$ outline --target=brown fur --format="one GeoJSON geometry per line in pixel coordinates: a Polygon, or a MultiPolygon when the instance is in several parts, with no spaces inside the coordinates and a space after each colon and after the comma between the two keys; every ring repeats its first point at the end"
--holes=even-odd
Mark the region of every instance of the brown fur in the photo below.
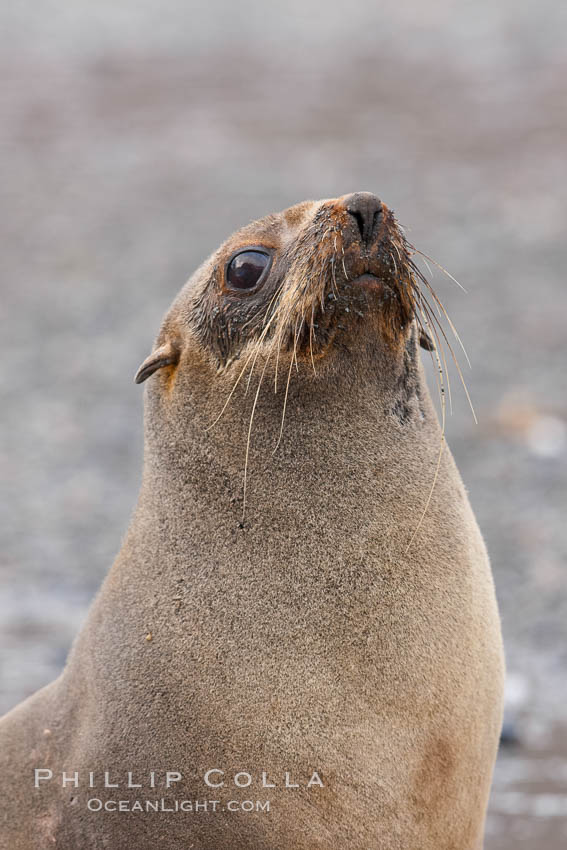
{"type": "Polygon", "coordinates": [[[419,360],[418,296],[409,248],[386,206],[372,242],[364,246],[346,209],[346,198],[297,206],[242,228],[195,273],[168,313],[142,378],[157,370],[147,383],[145,466],[138,504],[122,547],[59,678],[6,716],[1,725],[2,778],[1,847],[11,850],[110,848],[308,850],[472,850],[481,846],[484,817],[500,727],[503,666],[499,622],[487,554],[450,452],[444,450],[431,500],[411,545],[436,472],[441,435],[419,360]],[[271,813],[89,813],[86,800],[174,797],[163,790],[61,788],[60,779],[33,789],[33,769],[119,775],[180,770],[185,777],[181,799],[271,800],[271,813]],[[225,261],[237,248],[261,244],[275,252],[268,279],[258,294],[230,293],[225,280],[225,261]],[[228,777],[240,769],[282,783],[287,770],[300,789],[206,788],[201,777],[210,768],[222,768],[228,777]],[[369,288],[358,286],[352,279],[370,270],[376,278],[369,288]],[[249,438],[246,511],[243,519],[243,470],[249,438]],[[304,787],[314,770],[325,786],[304,787]],[[278,443],[287,388],[285,423],[278,443]]]}

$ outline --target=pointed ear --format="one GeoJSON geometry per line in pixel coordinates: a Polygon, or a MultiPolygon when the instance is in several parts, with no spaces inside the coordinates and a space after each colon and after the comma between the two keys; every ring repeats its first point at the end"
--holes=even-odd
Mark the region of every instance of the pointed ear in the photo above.
{"type": "Polygon", "coordinates": [[[435,347],[433,340],[429,333],[422,327],[420,330],[420,346],[424,349],[428,351],[434,351],[435,347]]]}
{"type": "Polygon", "coordinates": [[[166,342],[154,351],[143,361],[138,370],[135,377],[135,383],[139,384],[143,382],[155,372],[161,368],[178,363],[179,359],[179,350],[170,342],[166,342]]]}

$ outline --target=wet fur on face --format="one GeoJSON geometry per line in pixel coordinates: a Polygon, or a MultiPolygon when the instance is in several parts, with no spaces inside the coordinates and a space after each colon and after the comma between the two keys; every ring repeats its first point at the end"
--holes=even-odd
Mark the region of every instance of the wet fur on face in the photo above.
{"type": "Polygon", "coordinates": [[[273,369],[277,386],[279,365],[291,359],[298,369],[301,360],[310,362],[314,373],[323,360],[326,372],[336,364],[350,372],[368,368],[369,361],[386,356],[394,372],[409,353],[415,363],[417,352],[414,340],[433,354],[440,372],[440,398],[443,406],[443,375],[446,371],[444,344],[456,363],[455,355],[437,315],[445,313],[443,306],[412,257],[421,253],[408,242],[392,211],[373,194],[356,193],[318,202],[307,201],[254,222],[237,231],[195,272],[166,315],[153,352],[137,371],[136,382],[142,382],[160,368],[169,367],[162,378],[170,389],[180,360],[187,368],[192,348],[208,359],[217,375],[223,372],[237,376],[242,369],[252,374],[257,364],[273,369]],[[245,290],[231,287],[227,268],[235,257],[249,251],[262,252],[269,262],[257,285],[245,290]]]}
{"type": "Polygon", "coordinates": [[[410,249],[391,211],[383,205],[379,224],[367,245],[340,200],[315,203],[307,202],[291,208],[278,216],[270,216],[243,229],[225,243],[205,267],[195,284],[195,297],[190,319],[198,338],[222,366],[240,355],[246,343],[259,342],[271,351],[294,351],[297,357],[319,358],[331,347],[350,348],[361,331],[381,336],[388,345],[395,345],[413,318],[415,301],[410,249]],[[257,292],[233,292],[226,286],[226,261],[236,250],[261,247],[271,254],[272,260],[268,275],[257,292]],[[361,275],[369,276],[360,283],[361,275]]]}

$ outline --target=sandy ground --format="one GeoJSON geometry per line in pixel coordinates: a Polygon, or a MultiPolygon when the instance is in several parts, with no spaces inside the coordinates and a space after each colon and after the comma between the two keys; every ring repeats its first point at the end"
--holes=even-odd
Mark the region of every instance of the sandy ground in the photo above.
{"type": "Polygon", "coordinates": [[[1,32],[2,290],[0,309],[2,347],[0,448],[1,500],[0,707],[4,710],[58,674],[90,601],[120,544],[135,498],[141,470],[141,393],[131,378],[150,346],[163,312],[190,270],[237,225],[307,197],[328,197],[363,188],[377,192],[411,230],[412,241],[451,270],[469,291],[466,296],[439,273],[433,278],[472,356],[467,380],[480,423],[475,427],[462,392],[455,390],[455,410],[447,432],[492,556],[510,669],[510,707],[521,742],[499,758],[487,833],[487,850],[564,847],[567,840],[567,643],[567,507],[566,246],[567,12],[552,1],[454,3],[447,0],[345,4],[288,2],[285,13],[262,3],[128,2],[88,4],[51,0],[40,8],[26,1],[6,8],[1,32]]]}

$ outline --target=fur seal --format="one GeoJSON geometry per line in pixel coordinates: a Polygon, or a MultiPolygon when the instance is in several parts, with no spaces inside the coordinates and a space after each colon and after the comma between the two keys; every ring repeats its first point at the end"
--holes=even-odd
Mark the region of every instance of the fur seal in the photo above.
{"type": "Polygon", "coordinates": [[[300,204],[250,224],[233,235],[195,273],[168,311],[152,351],[135,378],[145,382],[145,463],[139,500],[121,550],[76,641],[62,676],[8,714],[0,724],[2,763],[1,847],[12,850],[110,848],[333,850],[473,850],[482,847],[483,823],[501,723],[503,663],[499,620],[487,553],[427,390],[418,347],[432,348],[430,316],[409,246],[390,209],[371,193],[355,193],[335,199],[300,204]]]}

